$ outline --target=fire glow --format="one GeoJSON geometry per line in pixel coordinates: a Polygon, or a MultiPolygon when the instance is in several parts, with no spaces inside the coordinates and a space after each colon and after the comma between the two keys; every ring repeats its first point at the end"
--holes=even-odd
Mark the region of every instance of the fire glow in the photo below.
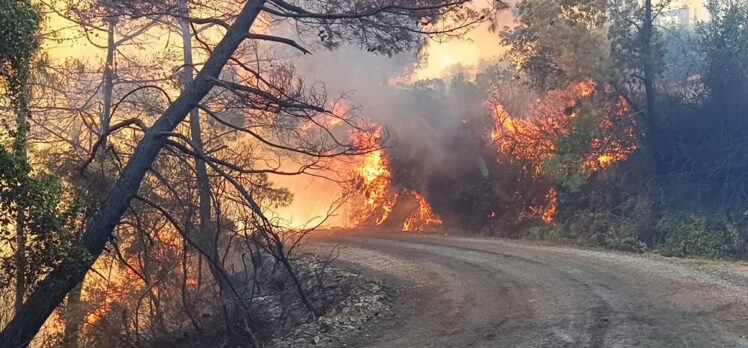
{"type": "Polygon", "coordinates": [[[410,232],[411,231],[421,231],[427,227],[433,225],[438,225],[442,224],[442,220],[432,212],[431,207],[424,197],[414,191],[409,191],[409,194],[417,201],[418,205],[416,212],[410,215],[403,224],[402,231],[410,232]]]}
{"type": "MultiPolygon", "coordinates": [[[[530,117],[520,118],[511,115],[497,98],[490,98],[486,103],[492,112],[494,127],[490,134],[490,138],[499,152],[509,157],[511,161],[522,163],[522,169],[529,175],[539,180],[544,174],[544,162],[559,155],[554,141],[569,136],[575,126],[571,123],[577,118],[581,103],[604,100],[605,110],[608,115],[599,122],[598,127],[603,135],[592,139],[587,154],[578,160],[582,173],[588,176],[627,159],[636,149],[635,139],[636,125],[627,103],[620,97],[613,102],[606,101],[609,90],[599,91],[598,86],[590,80],[586,80],[559,91],[552,92],[532,105],[530,117]]],[[[553,223],[558,210],[558,191],[550,186],[544,198],[545,202],[544,206],[529,206],[528,213],[520,215],[520,220],[536,217],[549,224],[553,223]]]]}
{"type": "MultiPolygon", "coordinates": [[[[388,157],[382,148],[364,155],[358,164],[353,169],[357,189],[363,192],[364,199],[362,208],[358,210],[352,220],[355,226],[380,226],[390,223],[390,218],[394,210],[401,206],[410,212],[400,227],[401,231],[410,232],[421,232],[430,227],[441,225],[443,221],[434,214],[428,202],[422,195],[415,191],[403,189],[395,189],[392,185],[392,174],[388,157]],[[417,207],[408,209],[408,201],[414,201],[417,207]]],[[[382,129],[377,127],[373,135],[353,132],[351,136],[352,143],[359,148],[375,148],[382,135],[382,129]]]]}

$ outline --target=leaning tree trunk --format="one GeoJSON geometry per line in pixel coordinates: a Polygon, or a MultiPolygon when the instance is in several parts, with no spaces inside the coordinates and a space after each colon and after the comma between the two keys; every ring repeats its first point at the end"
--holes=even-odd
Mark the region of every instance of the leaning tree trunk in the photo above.
{"type": "Polygon", "coordinates": [[[219,44],[215,48],[210,57],[191,84],[167,109],[145,134],[121,175],[84,232],[80,247],[89,255],[75,260],[67,260],[55,267],[30,295],[28,299],[0,334],[0,346],[19,347],[27,346],[44,323],[72,288],[82,281],[86,273],[100,255],[129,204],[136,195],[144,177],[160,151],[166,143],[166,134],[174,130],[175,128],[212,88],[211,78],[217,78],[230,57],[245,39],[250,28],[261,11],[266,0],[249,1],[246,4],[219,44]]]}
{"type": "MultiPolygon", "coordinates": [[[[209,268],[214,279],[219,287],[219,295],[224,305],[230,306],[230,285],[220,262],[216,234],[217,230],[214,226],[212,217],[210,180],[208,174],[206,165],[204,160],[200,158],[195,158],[195,167],[199,197],[199,234],[195,239],[201,248],[213,262],[208,261],[209,268]]],[[[192,36],[188,19],[189,15],[188,3],[184,2],[182,11],[183,17],[180,21],[183,44],[183,53],[184,67],[183,77],[185,89],[193,77],[192,36]]],[[[203,153],[202,133],[198,108],[193,108],[189,114],[189,119],[191,134],[191,139],[197,153],[203,153]]]]}

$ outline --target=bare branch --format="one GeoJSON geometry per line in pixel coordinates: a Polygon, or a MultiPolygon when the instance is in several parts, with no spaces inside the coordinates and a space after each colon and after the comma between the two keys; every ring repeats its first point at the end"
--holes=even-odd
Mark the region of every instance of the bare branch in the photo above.
{"type": "Polygon", "coordinates": [[[311,52],[301,46],[293,40],[286,38],[276,36],[250,33],[247,36],[248,39],[257,40],[269,41],[281,43],[291,46],[299,50],[304,54],[311,54],[311,52]]]}

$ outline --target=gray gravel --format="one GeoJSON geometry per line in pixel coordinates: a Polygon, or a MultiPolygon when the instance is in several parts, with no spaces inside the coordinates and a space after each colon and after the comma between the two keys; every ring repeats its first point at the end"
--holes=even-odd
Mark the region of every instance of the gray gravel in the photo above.
{"type": "Polygon", "coordinates": [[[379,280],[349,272],[341,268],[325,265],[325,286],[331,291],[338,291],[340,297],[324,315],[298,326],[291,332],[272,341],[269,346],[275,348],[340,347],[346,347],[362,338],[370,336],[369,329],[378,322],[392,318],[392,301],[395,294],[379,280]]]}

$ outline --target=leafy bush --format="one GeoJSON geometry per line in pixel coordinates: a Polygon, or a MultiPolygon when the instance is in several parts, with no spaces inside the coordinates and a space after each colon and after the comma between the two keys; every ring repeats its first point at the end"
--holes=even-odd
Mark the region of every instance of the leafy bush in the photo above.
{"type": "Polygon", "coordinates": [[[664,256],[718,258],[727,257],[734,253],[740,241],[736,228],[724,221],[688,213],[678,212],[665,214],[656,224],[657,231],[665,237],[665,242],[660,250],[664,256]]]}
{"type": "Polygon", "coordinates": [[[558,242],[571,239],[566,234],[562,226],[557,225],[537,224],[528,228],[527,238],[533,240],[542,240],[549,241],[558,242]]]}
{"type": "Polygon", "coordinates": [[[578,211],[560,223],[545,229],[534,227],[529,229],[529,237],[535,239],[574,240],[611,249],[635,252],[642,252],[647,249],[647,245],[639,236],[648,234],[652,219],[652,201],[646,198],[635,197],[627,200],[614,209],[587,209],[578,211]]]}

